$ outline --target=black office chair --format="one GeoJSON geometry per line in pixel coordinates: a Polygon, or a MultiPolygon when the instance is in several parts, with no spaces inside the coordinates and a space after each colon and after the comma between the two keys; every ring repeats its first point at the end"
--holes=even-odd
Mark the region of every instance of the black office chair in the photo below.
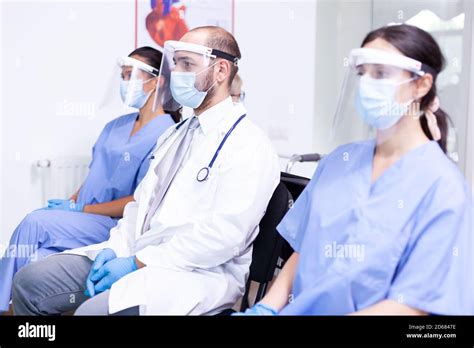
{"type": "MultiPolygon", "coordinates": [[[[240,309],[240,311],[245,311],[249,306],[249,297],[251,281],[259,282],[259,286],[253,304],[259,302],[265,295],[268,285],[273,279],[274,275],[279,259],[283,261],[279,269],[294,251],[291,247],[278,232],[276,228],[286,213],[294,202],[294,197],[298,197],[306,185],[309,181],[309,179],[295,175],[281,172],[281,181],[275,190],[269,203],[265,214],[259,224],[260,231],[253,244],[252,262],[250,267],[250,271],[240,309]]],[[[217,315],[229,315],[235,312],[231,309],[227,309],[217,315]]]]}
{"type": "MultiPolygon", "coordinates": [[[[303,177],[285,172],[281,172],[281,182],[285,184],[294,200],[295,202],[311,179],[303,177]]],[[[280,257],[277,263],[276,268],[282,269],[285,263],[294,251],[290,245],[286,240],[283,240],[283,243],[280,257]]]]}
{"type": "Polygon", "coordinates": [[[249,294],[251,281],[259,282],[259,286],[253,303],[260,301],[265,294],[268,284],[272,281],[277,262],[282,250],[284,239],[281,237],[276,228],[288,210],[293,201],[292,196],[284,184],[280,182],[275,190],[269,203],[265,214],[259,224],[260,231],[253,244],[252,262],[250,266],[250,272],[240,310],[243,311],[249,307],[249,294]]]}
{"type": "Polygon", "coordinates": [[[281,172],[281,182],[284,183],[287,188],[295,201],[299,196],[311,179],[304,177],[284,172],[281,172]]]}
{"type": "MultiPolygon", "coordinates": [[[[259,283],[259,287],[254,302],[255,303],[261,300],[265,294],[268,283],[272,280],[278,259],[281,253],[284,240],[280,235],[276,229],[277,226],[288,210],[293,201],[292,197],[285,185],[281,181],[276,188],[270,200],[265,213],[259,224],[259,233],[253,243],[252,262],[250,266],[250,271],[240,309],[241,311],[245,311],[249,306],[249,294],[251,281],[255,281],[259,283]]],[[[234,310],[227,309],[217,315],[222,316],[233,314],[234,310]]]]}

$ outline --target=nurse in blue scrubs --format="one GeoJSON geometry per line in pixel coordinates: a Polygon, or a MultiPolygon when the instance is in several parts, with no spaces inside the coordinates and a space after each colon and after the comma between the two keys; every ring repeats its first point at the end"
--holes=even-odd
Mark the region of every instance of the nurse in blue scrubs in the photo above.
{"type": "MultiPolygon", "coordinates": [[[[349,60],[352,77],[347,78],[337,113],[344,113],[353,106],[361,120],[375,131],[375,139],[355,142],[340,146],[321,161],[312,180],[279,225],[278,230],[293,248],[294,252],[266,296],[244,315],[343,315],[347,314],[442,315],[474,315],[474,255],[471,191],[457,167],[446,154],[447,116],[439,106],[435,81],[445,64],[440,49],[430,34],[413,26],[398,25],[380,28],[368,34],[360,48],[352,51],[349,60]]],[[[346,134],[359,125],[356,112],[347,113],[351,118],[344,129],[346,134]]]]}
{"type": "Polygon", "coordinates": [[[8,309],[11,293],[12,280],[16,272],[30,262],[35,261],[48,255],[79,247],[102,242],[109,238],[109,231],[115,226],[122,215],[126,204],[133,200],[133,192],[145,175],[149,166],[149,157],[160,135],[179,120],[179,114],[167,114],[155,98],[162,53],[150,47],[140,47],[119,62],[121,75],[120,88],[122,99],[126,105],[139,109],[138,112],[118,117],[107,124],[101,133],[93,148],[89,173],[84,183],[70,199],[56,199],[48,201],[48,207],[34,211],[25,217],[15,230],[4,256],[0,261],[0,312],[8,309]]]}

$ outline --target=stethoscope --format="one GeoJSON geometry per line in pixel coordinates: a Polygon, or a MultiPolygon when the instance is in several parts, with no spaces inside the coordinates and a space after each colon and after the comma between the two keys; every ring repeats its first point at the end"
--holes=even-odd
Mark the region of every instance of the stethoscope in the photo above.
{"type": "MultiPolygon", "coordinates": [[[[212,158],[208,165],[200,169],[197,174],[196,178],[198,182],[203,182],[207,180],[214,163],[218,156],[227,139],[231,134],[240,122],[246,115],[247,114],[241,115],[227,132],[224,137],[221,141],[212,158]]],[[[175,132],[187,121],[185,120],[178,124],[175,128],[175,132]]],[[[154,159],[154,156],[151,156],[150,160],[154,159]]],[[[170,134],[165,141],[171,136],[170,134]]]]}

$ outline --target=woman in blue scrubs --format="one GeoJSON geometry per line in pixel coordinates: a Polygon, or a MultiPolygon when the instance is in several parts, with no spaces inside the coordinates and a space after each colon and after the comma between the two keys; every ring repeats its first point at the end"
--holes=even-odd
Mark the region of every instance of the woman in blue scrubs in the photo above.
{"type": "Polygon", "coordinates": [[[34,211],[25,217],[14,232],[4,256],[0,261],[0,312],[8,310],[11,293],[12,280],[16,272],[30,262],[65,250],[102,242],[109,238],[109,231],[115,226],[122,215],[126,204],[133,200],[133,192],[147,172],[150,162],[149,158],[159,136],[168,128],[178,121],[179,114],[166,114],[162,106],[156,103],[154,98],[162,56],[162,53],[150,47],[141,47],[132,52],[129,56],[121,60],[121,84],[120,88],[122,99],[126,105],[139,109],[138,112],[122,116],[113,120],[106,125],[93,147],[92,160],[87,178],[81,187],[70,199],[64,200],[57,199],[49,201],[47,208],[34,211]]]}
{"type": "Polygon", "coordinates": [[[293,248],[294,252],[266,296],[244,314],[276,315],[342,315],[346,314],[455,315],[474,314],[473,259],[473,240],[471,192],[459,170],[446,154],[447,116],[439,107],[436,95],[436,77],[442,70],[444,61],[439,47],[431,35],[413,26],[399,25],[380,28],[368,34],[361,47],[351,53],[351,70],[356,71],[355,99],[346,97],[346,102],[354,104],[361,119],[376,131],[375,139],[351,143],[339,147],[321,161],[312,180],[279,225],[278,230],[293,248]]]}

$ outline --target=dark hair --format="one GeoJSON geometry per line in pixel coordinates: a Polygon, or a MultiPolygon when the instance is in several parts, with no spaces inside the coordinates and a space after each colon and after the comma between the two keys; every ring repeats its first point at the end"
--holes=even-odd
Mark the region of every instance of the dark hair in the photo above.
{"type": "MultiPolygon", "coordinates": [[[[437,75],[442,71],[445,65],[445,59],[438,44],[430,34],[423,30],[411,25],[402,24],[400,25],[387,26],[374,30],[367,35],[362,42],[362,46],[379,38],[383,39],[388,42],[400,51],[403,55],[416,60],[428,66],[434,70],[433,77],[433,84],[429,92],[421,99],[420,110],[426,110],[437,96],[436,79],[437,75]]],[[[446,154],[447,150],[447,142],[448,124],[451,120],[446,112],[439,108],[435,113],[438,125],[441,132],[441,138],[438,142],[439,145],[446,154]]],[[[428,127],[426,115],[420,118],[421,125],[424,132],[429,139],[433,140],[431,133],[428,127]]]]}
{"type": "MultiPolygon", "coordinates": [[[[129,57],[136,55],[142,58],[149,65],[158,70],[160,69],[163,56],[162,52],[158,50],[148,46],[144,46],[136,49],[129,54],[129,57]]],[[[182,116],[181,112],[181,108],[176,111],[164,110],[167,114],[170,114],[175,122],[176,123],[180,121],[182,116]]]]}
{"type": "MultiPolygon", "coordinates": [[[[203,26],[192,29],[191,31],[205,30],[208,36],[206,45],[211,48],[213,48],[224,52],[236,57],[240,60],[241,58],[241,52],[238,44],[236,40],[233,35],[226,30],[220,27],[214,26],[203,26]]],[[[238,71],[238,64],[232,64],[229,76],[228,85],[229,89],[234,78],[238,71]]]]}

